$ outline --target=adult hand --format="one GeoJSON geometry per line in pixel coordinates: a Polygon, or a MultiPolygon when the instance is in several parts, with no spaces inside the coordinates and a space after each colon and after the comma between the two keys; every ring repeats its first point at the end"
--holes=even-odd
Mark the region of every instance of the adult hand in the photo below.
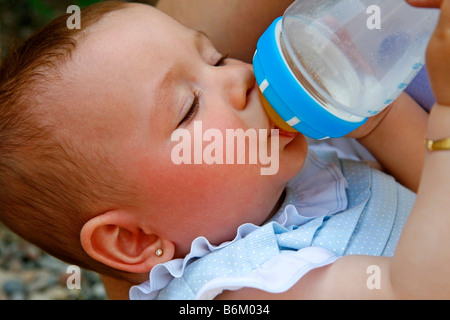
{"type": "Polygon", "coordinates": [[[448,106],[450,106],[450,24],[450,0],[407,0],[411,5],[423,7],[441,8],[441,16],[438,24],[428,46],[426,60],[428,71],[430,75],[430,82],[438,104],[448,106]]]}
{"type": "Polygon", "coordinates": [[[440,7],[443,0],[407,0],[408,3],[414,6],[421,7],[438,8],[440,7]]]}

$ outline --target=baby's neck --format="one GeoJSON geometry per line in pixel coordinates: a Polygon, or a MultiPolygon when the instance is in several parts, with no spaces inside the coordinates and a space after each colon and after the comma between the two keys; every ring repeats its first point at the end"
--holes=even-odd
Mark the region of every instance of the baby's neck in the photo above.
{"type": "Polygon", "coordinates": [[[130,288],[135,284],[126,280],[108,276],[104,275],[100,275],[102,281],[109,300],[129,300],[129,292],[130,288]]]}
{"type": "Polygon", "coordinates": [[[277,202],[273,208],[271,212],[264,222],[262,223],[264,224],[271,220],[273,217],[278,211],[281,207],[285,199],[286,195],[286,190],[284,189],[277,202]]]}

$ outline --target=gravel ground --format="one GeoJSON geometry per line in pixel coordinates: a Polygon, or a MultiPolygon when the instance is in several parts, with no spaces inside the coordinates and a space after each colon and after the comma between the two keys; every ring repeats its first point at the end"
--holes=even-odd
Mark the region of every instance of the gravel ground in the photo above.
{"type": "Polygon", "coordinates": [[[68,270],[69,265],[43,252],[43,251],[20,238],[8,230],[4,225],[0,224],[0,300],[89,300],[106,299],[105,291],[98,275],[89,271],[81,270],[80,279],[80,289],[71,288],[75,282],[73,281],[75,273],[69,268],[68,270]]]}

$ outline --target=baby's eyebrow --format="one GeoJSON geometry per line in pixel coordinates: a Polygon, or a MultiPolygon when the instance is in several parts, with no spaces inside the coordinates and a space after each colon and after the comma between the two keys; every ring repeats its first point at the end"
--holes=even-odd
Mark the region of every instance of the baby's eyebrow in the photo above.
{"type": "Polygon", "coordinates": [[[158,113],[163,111],[163,110],[167,111],[167,109],[173,109],[174,106],[172,104],[173,99],[171,99],[173,90],[172,90],[176,82],[175,64],[165,73],[162,79],[158,84],[157,87],[156,100],[156,104],[157,108],[155,108],[158,113]],[[169,104],[168,108],[163,108],[169,104]]]}
{"type": "Polygon", "coordinates": [[[195,30],[195,39],[196,37],[197,41],[201,41],[205,38],[209,39],[209,36],[204,32],[200,30],[195,30]]]}

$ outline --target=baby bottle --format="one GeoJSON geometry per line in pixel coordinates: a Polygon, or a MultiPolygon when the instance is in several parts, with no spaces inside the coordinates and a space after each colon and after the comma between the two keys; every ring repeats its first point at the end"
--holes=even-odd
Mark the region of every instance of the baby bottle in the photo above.
{"type": "Polygon", "coordinates": [[[410,6],[403,0],[297,0],[288,8],[283,17],[276,19],[259,40],[254,59],[254,72],[262,94],[261,99],[268,114],[277,127],[286,131],[298,131],[314,139],[324,139],[332,137],[342,137],[365,123],[368,117],[376,115],[394,101],[423,67],[427,45],[438,20],[439,12],[434,9],[420,9],[410,6]]]}

